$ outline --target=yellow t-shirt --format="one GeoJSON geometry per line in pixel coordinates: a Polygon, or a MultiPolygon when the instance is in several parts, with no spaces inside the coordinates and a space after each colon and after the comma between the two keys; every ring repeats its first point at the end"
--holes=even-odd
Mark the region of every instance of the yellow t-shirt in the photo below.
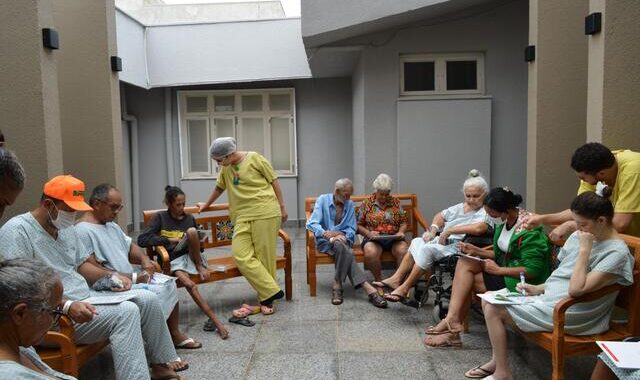
{"type": "MultiPolygon", "coordinates": [[[[631,223],[624,233],[640,237],[640,153],[629,150],[616,150],[612,152],[615,156],[618,167],[618,171],[616,180],[610,200],[611,200],[616,213],[631,213],[633,216],[631,223]]],[[[587,191],[595,191],[595,186],[581,181],[578,194],[587,191]]]]}
{"type": "Polygon", "coordinates": [[[270,163],[261,155],[255,152],[248,152],[244,159],[237,165],[224,166],[219,173],[216,186],[227,191],[230,208],[230,217],[233,222],[244,222],[281,216],[280,207],[271,183],[278,178],[270,163]]]}

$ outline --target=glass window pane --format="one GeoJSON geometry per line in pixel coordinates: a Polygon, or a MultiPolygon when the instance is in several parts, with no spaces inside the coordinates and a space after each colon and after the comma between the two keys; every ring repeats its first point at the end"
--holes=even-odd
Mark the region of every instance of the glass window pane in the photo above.
{"type": "Polygon", "coordinates": [[[477,89],[477,62],[473,60],[471,61],[447,61],[446,64],[447,90],[473,90],[477,89]]]}
{"type": "Polygon", "coordinates": [[[271,111],[291,111],[291,98],[289,94],[270,94],[269,97],[269,106],[271,111]]]}
{"type": "Polygon", "coordinates": [[[260,154],[264,154],[264,133],[263,118],[242,118],[242,130],[241,137],[242,141],[240,143],[242,150],[253,151],[259,152],[260,154]]]}
{"type": "Polygon", "coordinates": [[[291,171],[291,160],[290,156],[291,148],[291,143],[289,118],[279,118],[275,117],[271,119],[271,162],[275,170],[284,170],[291,171]]]}
{"type": "Polygon", "coordinates": [[[227,118],[214,118],[214,122],[216,129],[216,134],[215,138],[222,137],[234,137],[235,139],[234,126],[233,119],[227,118]]]}
{"type": "Polygon", "coordinates": [[[242,98],[242,110],[245,111],[261,111],[262,109],[262,95],[243,95],[242,98]]]}
{"type": "Polygon", "coordinates": [[[187,130],[189,146],[189,172],[209,172],[208,164],[209,160],[208,155],[207,120],[187,120],[187,130]]]}
{"type": "Polygon", "coordinates": [[[404,91],[435,91],[435,62],[404,62],[404,91]]]}
{"type": "Polygon", "coordinates": [[[230,112],[234,111],[235,101],[235,96],[232,95],[228,96],[214,96],[214,108],[215,112],[230,112]]]}
{"type": "Polygon", "coordinates": [[[207,96],[188,96],[186,99],[186,108],[188,113],[207,112],[207,96]]]}

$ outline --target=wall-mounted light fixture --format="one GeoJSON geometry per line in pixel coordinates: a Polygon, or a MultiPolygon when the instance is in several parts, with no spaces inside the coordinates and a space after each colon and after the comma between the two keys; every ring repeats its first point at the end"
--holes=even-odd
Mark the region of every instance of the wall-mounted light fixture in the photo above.
{"type": "Polygon", "coordinates": [[[112,72],[113,71],[119,72],[122,71],[122,61],[120,57],[116,56],[112,56],[110,58],[112,72]]]}
{"type": "Polygon", "coordinates": [[[526,47],[524,51],[524,57],[526,62],[531,62],[535,60],[535,45],[530,45],[526,47]]]}
{"type": "Polygon", "coordinates": [[[591,35],[599,33],[601,30],[602,15],[600,12],[596,12],[589,15],[585,18],[585,35],[591,35]]]}
{"type": "Polygon", "coordinates": [[[44,47],[54,50],[55,49],[59,49],[59,39],[58,32],[53,29],[49,28],[44,28],[42,29],[42,33],[43,43],[44,47]]]}

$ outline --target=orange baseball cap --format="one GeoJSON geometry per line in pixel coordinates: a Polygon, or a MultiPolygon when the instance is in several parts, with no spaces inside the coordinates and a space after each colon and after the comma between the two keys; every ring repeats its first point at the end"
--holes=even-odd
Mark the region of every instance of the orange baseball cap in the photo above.
{"type": "Polygon", "coordinates": [[[84,200],[85,185],[84,182],[70,175],[61,175],[53,178],[44,185],[44,194],[52,198],[60,200],[76,211],[89,211],[93,210],[84,200]]]}

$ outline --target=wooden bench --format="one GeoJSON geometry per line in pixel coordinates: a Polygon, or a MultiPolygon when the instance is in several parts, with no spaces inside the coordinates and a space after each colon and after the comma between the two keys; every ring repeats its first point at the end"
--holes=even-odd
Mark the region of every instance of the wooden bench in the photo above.
{"type": "MultiPolygon", "coordinates": [[[[215,204],[203,211],[212,215],[204,216],[196,215],[196,224],[211,232],[201,244],[204,249],[230,246],[232,241],[233,229],[229,214],[229,208],[227,204],[215,204]]],[[[202,281],[198,275],[191,275],[191,280],[196,283],[211,282],[242,276],[231,255],[218,255],[208,259],[208,264],[211,274],[208,280],[202,281]],[[227,268],[224,272],[213,271],[214,267],[223,265],[227,268]]],[[[283,242],[283,254],[276,256],[276,265],[278,269],[284,269],[285,275],[285,292],[287,301],[292,299],[292,270],[291,243],[289,235],[281,228],[278,233],[283,242]]],[[[170,261],[168,251],[162,246],[157,246],[147,249],[150,257],[158,259],[164,273],[170,276],[170,261]]],[[[143,212],[144,223],[148,224],[157,213],[164,210],[148,210],[143,212]]],[[[198,207],[185,207],[184,212],[191,214],[199,214],[198,207]]]]}
{"type": "Polygon", "coordinates": [[[552,354],[552,380],[564,379],[564,366],[565,356],[592,355],[599,353],[600,349],[595,342],[596,340],[613,341],[621,340],[627,337],[640,335],[640,238],[627,235],[621,235],[635,258],[634,271],[634,283],[627,287],[615,284],[579,297],[567,297],[556,304],[553,317],[555,329],[551,332],[523,332],[517,329],[516,330],[535,343],[552,354]],[[620,291],[615,305],[627,311],[628,316],[626,323],[611,322],[609,330],[601,334],[582,336],[574,336],[565,333],[564,328],[567,309],[574,304],[596,300],[605,295],[620,291]]]}
{"type": "MultiPolygon", "coordinates": [[[[306,238],[307,283],[309,284],[310,296],[316,296],[316,265],[331,264],[335,262],[333,257],[327,254],[316,251],[315,237],[312,232],[306,231],[306,238]]],[[[418,225],[424,230],[428,229],[428,223],[421,213],[418,207],[418,202],[416,194],[393,194],[393,196],[399,199],[402,208],[406,211],[408,220],[407,227],[407,233],[414,237],[418,237],[418,225]]],[[[305,210],[306,220],[309,220],[314,208],[316,197],[309,197],[305,199],[305,210]]],[[[364,254],[360,244],[354,244],[353,252],[357,262],[364,262],[364,254]]],[[[351,196],[351,200],[355,203],[356,211],[363,200],[370,198],[370,195],[360,195],[358,196],[351,196]]],[[[382,262],[397,262],[390,251],[384,251],[381,258],[382,262]]]]}

